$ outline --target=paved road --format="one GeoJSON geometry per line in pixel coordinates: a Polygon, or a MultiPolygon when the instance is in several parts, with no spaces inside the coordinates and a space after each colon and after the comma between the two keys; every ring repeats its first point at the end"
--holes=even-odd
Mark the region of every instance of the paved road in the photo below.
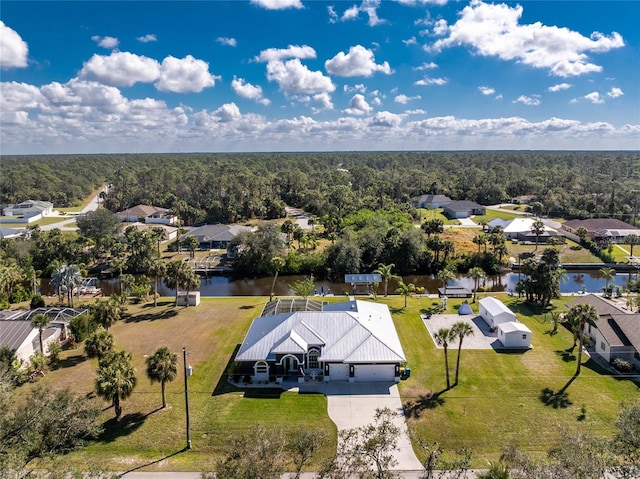
{"type": "MultiPolygon", "coordinates": [[[[84,215],[88,212],[95,211],[99,206],[99,193],[92,198],[86,206],[82,209],[80,213],[74,214],[63,221],[45,225],[41,226],[40,229],[44,231],[58,228],[63,231],[74,231],[78,229],[75,227],[69,227],[68,225],[76,221],[76,217],[84,215]]],[[[55,216],[56,215],[51,215],[48,217],[55,216]]]]}

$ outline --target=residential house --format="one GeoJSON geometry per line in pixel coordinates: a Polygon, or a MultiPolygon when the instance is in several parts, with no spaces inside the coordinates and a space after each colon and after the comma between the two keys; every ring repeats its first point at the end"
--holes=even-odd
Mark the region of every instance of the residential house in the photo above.
{"type": "Polygon", "coordinates": [[[27,233],[27,229],[12,228],[8,228],[0,227],[0,239],[7,239],[21,237],[25,236],[27,233]]]}
{"type": "Polygon", "coordinates": [[[44,353],[47,354],[51,343],[57,340],[63,342],[67,340],[69,334],[68,327],[70,319],[81,314],[87,314],[88,310],[84,309],[62,308],[38,308],[33,310],[21,311],[0,311],[0,347],[7,347],[16,354],[17,359],[24,364],[28,362],[31,356],[40,350],[39,335],[39,330],[31,325],[31,319],[34,315],[42,313],[49,317],[50,322],[43,330],[44,353]]]}
{"type": "Polygon", "coordinates": [[[444,214],[451,218],[466,218],[473,215],[484,215],[486,212],[486,208],[472,201],[466,200],[462,200],[460,201],[454,201],[443,206],[444,210],[444,214]]]}
{"type": "Polygon", "coordinates": [[[352,382],[371,381],[382,381],[397,382],[400,378],[400,365],[405,362],[405,356],[387,305],[357,300],[330,304],[311,302],[312,310],[299,310],[300,304],[287,310],[275,309],[268,303],[262,315],[254,320],[235,358],[239,373],[250,376],[255,380],[266,380],[270,378],[285,379],[296,378],[302,382],[305,378],[322,379],[326,382],[340,380],[352,382]]]}
{"type": "Polygon", "coordinates": [[[223,249],[227,248],[229,243],[241,232],[250,232],[254,229],[248,226],[234,225],[229,225],[218,224],[214,225],[205,225],[194,228],[183,235],[183,238],[190,236],[196,237],[199,243],[201,249],[223,249]]]}
{"type": "Polygon", "coordinates": [[[488,226],[492,228],[500,226],[504,235],[507,240],[515,240],[520,242],[537,243],[544,244],[552,237],[558,236],[558,232],[554,229],[546,225],[545,224],[543,234],[536,238],[536,235],[532,233],[532,227],[535,222],[535,219],[527,217],[520,217],[509,220],[495,219],[488,223],[488,226]]]}
{"type": "Polygon", "coordinates": [[[15,217],[13,218],[3,218],[2,222],[9,223],[30,223],[36,221],[53,213],[53,203],[47,201],[27,200],[17,204],[12,204],[8,205],[3,208],[3,215],[9,217],[15,217]]]}
{"type": "Polygon", "coordinates": [[[612,303],[597,295],[588,294],[568,304],[569,308],[578,304],[588,304],[594,307],[598,313],[599,318],[595,325],[586,325],[585,334],[591,339],[593,351],[609,363],[613,358],[618,357],[634,362],[636,367],[640,369],[640,314],[632,314],[620,309],[612,303]]]}
{"type": "Polygon", "coordinates": [[[612,243],[622,244],[627,236],[631,234],[640,235],[640,229],[618,219],[612,218],[592,218],[581,220],[571,220],[562,224],[561,229],[577,235],[578,228],[585,228],[589,239],[600,245],[604,245],[612,243]]]}
{"type": "Polygon", "coordinates": [[[116,215],[122,222],[140,222],[154,224],[174,225],[177,221],[177,217],[171,213],[169,209],[141,204],[116,213],[116,215]]]}
{"type": "Polygon", "coordinates": [[[447,196],[443,195],[433,194],[426,194],[411,198],[410,202],[413,207],[417,208],[421,208],[432,209],[443,208],[447,204],[451,203],[452,199],[447,196]]]}

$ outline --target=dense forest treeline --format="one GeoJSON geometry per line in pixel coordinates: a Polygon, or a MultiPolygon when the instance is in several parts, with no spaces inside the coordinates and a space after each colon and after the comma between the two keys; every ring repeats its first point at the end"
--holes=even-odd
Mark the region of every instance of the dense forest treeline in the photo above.
{"type": "Polygon", "coordinates": [[[256,217],[275,218],[284,216],[284,204],[299,207],[315,215],[342,218],[361,209],[405,209],[409,198],[423,194],[445,194],[454,199],[469,199],[485,205],[499,203],[520,195],[536,195],[543,206],[545,215],[569,218],[614,217],[637,224],[640,204],[640,152],[571,152],[497,151],[493,152],[360,152],[304,153],[186,154],[151,154],[2,157],[2,174],[0,178],[0,203],[14,203],[29,199],[50,200],[57,207],[70,206],[104,183],[112,185],[105,202],[107,209],[118,211],[141,203],[170,208],[180,216],[186,225],[204,222],[236,222],[256,217]]]}

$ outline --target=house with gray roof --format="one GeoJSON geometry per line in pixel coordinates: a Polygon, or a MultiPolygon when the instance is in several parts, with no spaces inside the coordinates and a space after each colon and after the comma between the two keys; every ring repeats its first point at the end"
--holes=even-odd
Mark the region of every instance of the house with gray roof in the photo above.
{"type": "Polygon", "coordinates": [[[250,232],[254,230],[251,227],[238,225],[232,225],[217,224],[213,225],[205,225],[194,228],[183,235],[183,238],[190,236],[194,236],[198,241],[201,249],[226,249],[228,245],[236,236],[242,232],[250,232]]]}
{"type": "Polygon", "coordinates": [[[421,208],[432,209],[443,208],[447,204],[451,203],[452,199],[445,195],[433,194],[426,194],[411,198],[411,204],[416,208],[421,208]]]}
{"type": "Polygon", "coordinates": [[[237,373],[250,376],[255,382],[272,378],[304,380],[306,378],[321,379],[326,382],[340,380],[352,382],[371,381],[382,381],[397,382],[400,378],[400,365],[405,362],[405,356],[387,305],[365,301],[355,300],[323,305],[322,310],[296,311],[260,316],[254,320],[235,358],[237,373]]]}
{"type": "Polygon", "coordinates": [[[7,218],[3,218],[3,222],[8,223],[30,223],[36,221],[53,213],[53,203],[47,201],[31,200],[27,200],[17,204],[11,204],[7,205],[2,208],[2,214],[7,218]]]}
{"type": "Polygon", "coordinates": [[[633,362],[640,370],[640,314],[633,314],[619,308],[609,301],[597,295],[590,294],[568,303],[569,308],[578,304],[588,304],[594,307],[598,314],[599,318],[595,325],[586,325],[585,333],[592,341],[593,351],[604,359],[609,362],[616,357],[622,358],[633,362]]]}
{"type": "Polygon", "coordinates": [[[614,218],[590,218],[582,220],[571,220],[566,222],[561,225],[561,229],[577,235],[578,228],[584,228],[587,232],[587,237],[598,244],[605,244],[616,243],[623,244],[627,236],[633,234],[640,235],[640,229],[633,226],[621,220],[614,218]]]}
{"type": "Polygon", "coordinates": [[[115,213],[119,220],[125,222],[140,222],[152,224],[159,224],[172,225],[177,222],[177,217],[171,213],[169,209],[153,206],[140,204],[122,211],[115,213]]]}
{"type": "Polygon", "coordinates": [[[445,205],[444,206],[444,214],[451,218],[466,218],[475,215],[484,215],[486,212],[486,208],[472,201],[466,200],[462,200],[460,201],[454,201],[445,205]]]}

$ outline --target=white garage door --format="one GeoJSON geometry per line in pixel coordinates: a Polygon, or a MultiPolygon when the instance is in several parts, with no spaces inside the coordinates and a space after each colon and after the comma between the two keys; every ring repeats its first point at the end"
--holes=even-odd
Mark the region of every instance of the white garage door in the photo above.
{"type": "Polygon", "coordinates": [[[355,380],[360,382],[367,381],[394,381],[395,377],[395,365],[379,364],[374,365],[355,365],[355,380]]]}
{"type": "Polygon", "coordinates": [[[349,376],[349,364],[333,364],[333,363],[329,365],[329,373],[330,380],[348,380],[349,376]]]}

